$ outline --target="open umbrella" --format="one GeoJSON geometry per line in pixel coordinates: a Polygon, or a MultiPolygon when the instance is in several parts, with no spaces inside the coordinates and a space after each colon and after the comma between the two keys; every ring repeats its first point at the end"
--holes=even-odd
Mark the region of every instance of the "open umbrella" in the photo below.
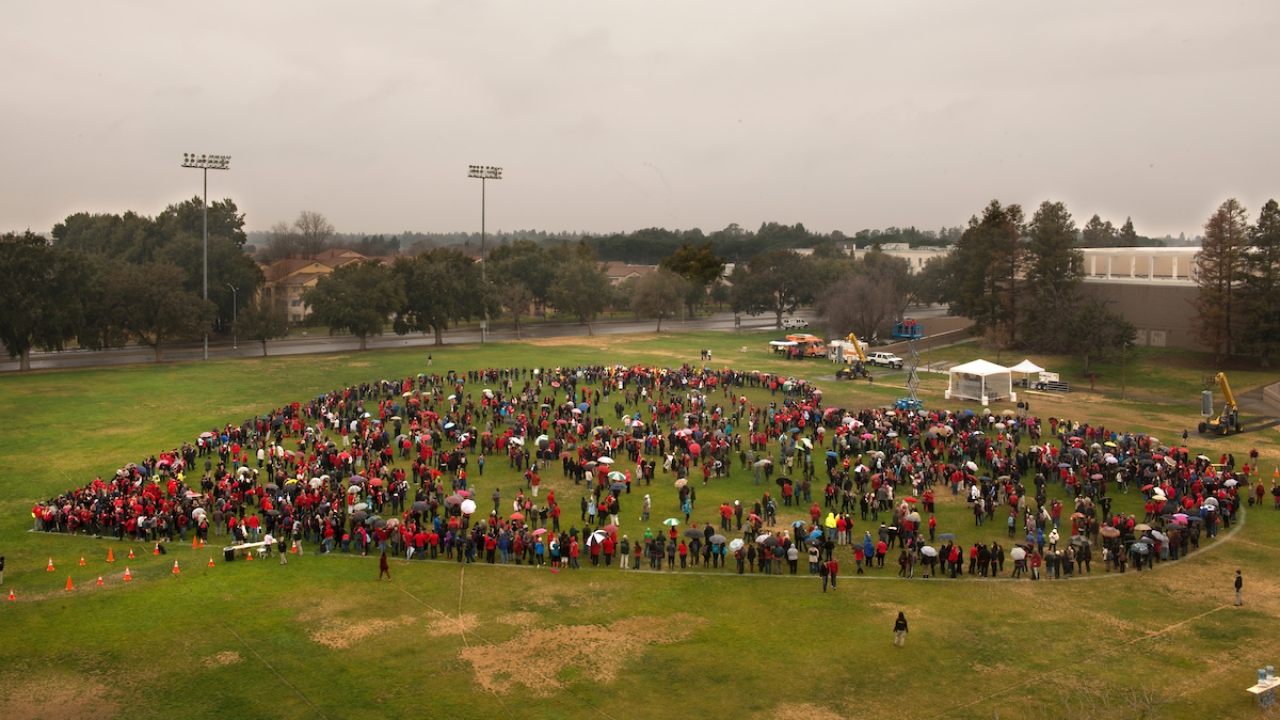
{"type": "Polygon", "coordinates": [[[1103,537],[1111,538],[1115,538],[1120,536],[1120,531],[1116,528],[1108,526],[1101,528],[1100,533],[1103,537]]]}
{"type": "Polygon", "coordinates": [[[607,476],[609,480],[618,481],[625,481],[625,476],[622,472],[613,471],[609,472],[607,476]]]}
{"type": "Polygon", "coordinates": [[[714,544],[723,544],[726,540],[725,536],[721,534],[715,534],[710,537],[710,542],[714,544]]]}
{"type": "Polygon", "coordinates": [[[675,518],[669,518],[665,520],[664,519],[663,524],[670,527],[678,526],[681,522],[675,518]]]}
{"type": "Polygon", "coordinates": [[[704,536],[702,531],[694,528],[690,528],[683,532],[684,537],[691,538],[703,538],[704,536]]]}
{"type": "Polygon", "coordinates": [[[459,506],[463,503],[463,498],[458,495],[452,495],[447,497],[446,497],[444,501],[445,505],[453,507],[459,506]]]}
{"type": "Polygon", "coordinates": [[[905,503],[915,504],[919,502],[918,498],[912,496],[908,496],[902,499],[905,503]]]}
{"type": "Polygon", "coordinates": [[[519,512],[513,512],[509,517],[513,520],[524,520],[525,518],[524,514],[519,512]]]}
{"type": "Polygon", "coordinates": [[[536,536],[538,536],[546,533],[548,529],[544,528],[539,528],[535,530],[534,530],[532,534],[536,536]]]}
{"type": "Polygon", "coordinates": [[[770,536],[761,543],[767,547],[776,547],[779,543],[778,537],[770,536]]]}
{"type": "Polygon", "coordinates": [[[674,483],[674,487],[679,488],[684,488],[687,484],[687,478],[678,478],[674,483]]]}
{"type": "Polygon", "coordinates": [[[1025,559],[1027,553],[1023,548],[1019,547],[1014,547],[1010,552],[1010,556],[1016,561],[1025,559]]]}
{"type": "Polygon", "coordinates": [[[936,557],[938,554],[938,550],[931,546],[925,546],[920,549],[921,554],[927,557],[936,557]]]}
{"type": "Polygon", "coordinates": [[[369,517],[368,513],[364,512],[356,512],[351,515],[351,520],[358,522],[364,522],[369,517]]]}
{"type": "Polygon", "coordinates": [[[1152,530],[1151,526],[1145,523],[1141,523],[1136,525],[1134,529],[1139,532],[1144,532],[1152,530]]]}
{"type": "Polygon", "coordinates": [[[744,543],[741,539],[734,539],[729,545],[729,549],[736,552],[738,550],[742,548],[744,543]]]}
{"type": "Polygon", "coordinates": [[[364,511],[368,509],[368,504],[363,502],[354,505],[352,509],[357,512],[364,511]]]}
{"type": "Polygon", "coordinates": [[[626,488],[626,484],[623,482],[613,482],[610,487],[613,492],[618,493],[622,492],[626,488]]]}
{"type": "Polygon", "coordinates": [[[1081,546],[1090,544],[1090,540],[1086,536],[1078,535],[1074,535],[1069,540],[1070,544],[1081,546]]]}
{"type": "Polygon", "coordinates": [[[760,534],[756,539],[756,543],[761,543],[772,536],[768,533],[760,534]]]}
{"type": "Polygon", "coordinates": [[[607,456],[602,456],[596,459],[598,463],[607,465],[611,465],[615,462],[611,457],[607,456]]]}
{"type": "Polygon", "coordinates": [[[476,509],[476,504],[474,500],[469,499],[462,501],[460,508],[463,514],[470,515],[474,513],[476,509]]]}
{"type": "Polygon", "coordinates": [[[416,501],[411,506],[411,511],[416,512],[427,512],[429,509],[429,503],[425,501],[416,501]]]}
{"type": "Polygon", "coordinates": [[[957,536],[953,533],[943,533],[937,536],[940,541],[953,541],[957,539],[957,536]]]}

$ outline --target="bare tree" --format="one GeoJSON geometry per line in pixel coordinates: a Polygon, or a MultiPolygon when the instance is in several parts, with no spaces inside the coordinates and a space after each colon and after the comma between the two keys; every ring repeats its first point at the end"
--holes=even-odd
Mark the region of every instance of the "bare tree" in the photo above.
{"type": "Polygon", "coordinates": [[[322,214],[313,211],[303,210],[293,225],[293,230],[297,237],[297,251],[304,258],[313,258],[328,247],[335,234],[335,228],[322,214]]]}
{"type": "MultiPolygon", "coordinates": [[[[274,224],[269,231],[266,245],[265,259],[269,262],[293,256],[297,253],[298,243],[298,238],[292,226],[288,223],[281,221],[274,224]]],[[[272,281],[275,278],[267,278],[272,281]]]]}
{"type": "Polygon", "coordinates": [[[833,284],[819,299],[817,308],[821,316],[827,319],[829,330],[833,336],[841,337],[852,331],[863,339],[869,339],[898,317],[898,294],[892,279],[873,279],[867,276],[849,274],[833,284]]]}

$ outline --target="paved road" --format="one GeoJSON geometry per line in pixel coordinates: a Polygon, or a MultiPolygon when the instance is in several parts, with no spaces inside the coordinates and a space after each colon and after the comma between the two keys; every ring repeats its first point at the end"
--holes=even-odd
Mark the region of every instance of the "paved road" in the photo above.
{"type": "MultiPolygon", "coordinates": [[[[154,362],[154,353],[149,347],[132,346],[102,351],[73,350],[51,353],[32,353],[31,369],[64,369],[154,362]]],[[[294,338],[270,342],[268,352],[273,356],[357,351],[360,343],[355,337],[321,335],[316,337],[294,338]]],[[[735,321],[732,313],[718,313],[707,317],[664,323],[664,331],[735,331],[735,321]]],[[[531,339],[588,335],[586,326],[573,323],[556,323],[530,326],[522,329],[522,338],[531,339]]],[[[379,349],[434,346],[434,337],[430,335],[386,335],[368,338],[368,349],[379,349]]],[[[628,320],[598,322],[594,324],[595,335],[608,335],[649,332],[656,326],[653,321],[638,322],[628,320]]],[[[256,357],[261,355],[261,344],[243,341],[235,348],[227,341],[209,345],[210,358],[256,357]]],[[[204,354],[201,343],[176,343],[165,347],[165,361],[170,362],[200,360],[204,354]]],[[[742,316],[739,331],[773,330],[774,322],[771,316],[742,316]]],[[[471,329],[445,333],[443,339],[446,345],[481,342],[478,330],[471,329]]],[[[514,329],[504,328],[491,332],[488,337],[495,341],[516,339],[514,329]]],[[[916,313],[916,318],[945,315],[945,308],[928,308],[916,313]]],[[[2,361],[0,372],[17,371],[18,361],[2,361]]],[[[814,323],[813,312],[799,311],[796,315],[814,323]]]]}

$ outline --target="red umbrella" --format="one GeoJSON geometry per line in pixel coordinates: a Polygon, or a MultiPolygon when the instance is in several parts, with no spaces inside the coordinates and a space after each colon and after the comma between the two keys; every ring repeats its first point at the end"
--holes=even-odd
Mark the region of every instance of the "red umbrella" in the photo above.
{"type": "Polygon", "coordinates": [[[918,502],[918,498],[911,496],[903,498],[904,502],[914,504],[918,502]]]}
{"type": "Polygon", "coordinates": [[[515,520],[524,520],[524,515],[519,512],[515,512],[510,515],[510,519],[515,520]]]}
{"type": "Polygon", "coordinates": [[[1142,486],[1141,491],[1145,492],[1151,490],[1154,486],[1150,484],[1149,484],[1142,486]]]}

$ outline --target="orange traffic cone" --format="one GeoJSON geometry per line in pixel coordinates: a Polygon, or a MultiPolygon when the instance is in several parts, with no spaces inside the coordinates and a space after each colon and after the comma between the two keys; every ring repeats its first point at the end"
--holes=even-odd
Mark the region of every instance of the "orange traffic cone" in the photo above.
{"type": "Polygon", "coordinates": [[[114,562],[113,549],[109,548],[108,559],[107,557],[107,562],[111,563],[114,562]]]}
{"type": "Polygon", "coordinates": [[[214,562],[212,558],[213,557],[210,557],[208,565],[208,567],[214,567],[214,562]]]}
{"type": "Polygon", "coordinates": [[[180,573],[179,565],[177,560],[175,560],[172,572],[176,575],[180,573]]]}
{"type": "Polygon", "coordinates": [[[79,563],[82,567],[86,565],[86,563],[84,557],[82,556],[79,563]]]}
{"type": "Polygon", "coordinates": [[[67,580],[66,589],[67,591],[71,591],[74,590],[71,576],[68,576],[67,580]]]}
{"type": "Polygon", "coordinates": [[[15,595],[13,590],[11,588],[8,598],[9,601],[15,601],[16,599],[15,595]]]}
{"type": "Polygon", "coordinates": [[[199,547],[202,548],[206,546],[206,541],[202,538],[200,538],[199,543],[199,547]]]}
{"type": "Polygon", "coordinates": [[[192,549],[198,549],[198,537],[194,536],[193,535],[192,545],[192,549]]]}
{"type": "Polygon", "coordinates": [[[54,565],[52,558],[50,558],[48,562],[47,569],[48,572],[52,572],[55,570],[54,565]]]}
{"type": "Polygon", "coordinates": [[[291,546],[290,553],[291,554],[297,554],[298,552],[298,545],[296,541],[294,541],[291,546]]]}
{"type": "Polygon", "coordinates": [[[133,559],[135,557],[134,552],[132,548],[130,548],[129,551],[128,557],[129,559],[133,559]]]}
{"type": "Polygon", "coordinates": [[[157,556],[161,554],[160,551],[159,545],[160,544],[156,543],[154,548],[153,555],[157,555],[157,556]]]}
{"type": "Polygon", "coordinates": [[[125,581],[131,581],[131,576],[130,571],[128,567],[127,566],[123,577],[124,582],[125,581]]]}
{"type": "Polygon", "coordinates": [[[98,576],[97,585],[99,586],[103,586],[104,582],[102,576],[100,576],[102,575],[98,576]]]}
{"type": "Polygon", "coordinates": [[[253,558],[253,554],[252,550],[251,550],[246,553],[246,561],[251,561],[253,558]]]}

